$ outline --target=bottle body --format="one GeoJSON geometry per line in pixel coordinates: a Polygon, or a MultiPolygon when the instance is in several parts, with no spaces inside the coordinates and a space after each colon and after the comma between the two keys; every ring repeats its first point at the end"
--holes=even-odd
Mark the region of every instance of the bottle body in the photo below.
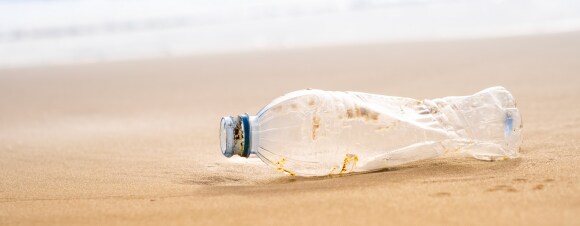
{"type": "Polygon", "coordinates": [[[248,116],[246,128],[249,153],[255,154],[268,164],[283,172],[291,175],[314,176],[372,171],[449,154],[463,154],[486,160],[516,158],[521,141],[521,119],[513,98],[510,93],[501,87],[493,87],[471,96],[451,97],[421,101],[409,98],[384,96],[357,92],[339,92],[316,90],[303,90],[290,93],[275,100],[257,113],[256,117],[248,116]]]}

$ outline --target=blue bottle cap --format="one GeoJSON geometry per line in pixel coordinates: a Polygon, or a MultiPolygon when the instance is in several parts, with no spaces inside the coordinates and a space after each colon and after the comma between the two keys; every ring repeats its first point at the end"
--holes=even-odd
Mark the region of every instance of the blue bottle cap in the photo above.
{"type": "Polygon", "coordinates": [[[248,158],[250,154],[251,140],[251,130],[250,126],[249,117],[246,113],[236,117],[226,116],[221,119],[220,126],[220,143],[222,154],[228,158],[234,155],[237,155],[248,158]]]}

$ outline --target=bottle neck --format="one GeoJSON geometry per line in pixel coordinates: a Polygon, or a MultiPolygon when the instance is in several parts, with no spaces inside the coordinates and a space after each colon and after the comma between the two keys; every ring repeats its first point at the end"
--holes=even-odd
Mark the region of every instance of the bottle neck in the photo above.
{"type": "Polygon", "coordinates": [[[246,114],[244,114],[237,116],[226,116],[221,119],[220,138],[220,144],[223,156],[230,157],[234,155],[238,155],[242,157],[249,157],[252,152],[252,144],[257,141],[253,135],[256,134],[252,131],[258,131],[253,127],[257,126],[257,117],[246,114]]]}

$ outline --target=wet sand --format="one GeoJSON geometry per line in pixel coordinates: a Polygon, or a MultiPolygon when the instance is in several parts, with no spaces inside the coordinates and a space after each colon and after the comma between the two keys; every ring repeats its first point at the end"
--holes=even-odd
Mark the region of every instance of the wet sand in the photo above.
{"type": "Polygon", "coordinates": [[[408,43],[334,47],[178,58],[170,59],[0,70],[0,225],[169,225],[251,225],[258,224],[281,225],[377,224],[410,225],[579,225],[580,219],[580,32],[553,35],[423,43],[408,43]],[[494,85],[503,85],[515,95],[524,121],[524,140],[520,160],[485,162],[472,159],[435,159],[373,173],[340,177],[304,178],[286,176],[255,159],[224,158],[219,151],[218,130],[220,116],[255,112],[276,97],[290,91],[306,88],[333,90],[349,90],[422,99],[455,95],[468,95],[494,85]]]}

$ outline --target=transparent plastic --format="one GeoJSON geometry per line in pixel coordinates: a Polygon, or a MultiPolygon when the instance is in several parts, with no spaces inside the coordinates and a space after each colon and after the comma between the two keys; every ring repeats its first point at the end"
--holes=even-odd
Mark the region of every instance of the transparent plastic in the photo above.
{"type": "Polygon", "coordinates": [[[482,160],[504,160],[518,157],[522,136],[522,121],[513,97],[504,87],[492,87],[470,96],[455,96],[421,101],[409,98],[377,95],[357,92],[340,92],[316,90],[303,90],[293,92],[276,99],[258,112],[257,116],[248,116],[246,126],[238,126],[234,133],[232,127],[226,126],[236,121],[229,117],[222,119],[221,142],[223,155],[230,156],[242,153],[244,142],[237,142],[231,135],[245,130],[246,146],[252,155],[256,155],[266,163],[287,174],[305,176],[317,176],[379,170],[421,160],[445,156],[467,155],[482,160]]]}

